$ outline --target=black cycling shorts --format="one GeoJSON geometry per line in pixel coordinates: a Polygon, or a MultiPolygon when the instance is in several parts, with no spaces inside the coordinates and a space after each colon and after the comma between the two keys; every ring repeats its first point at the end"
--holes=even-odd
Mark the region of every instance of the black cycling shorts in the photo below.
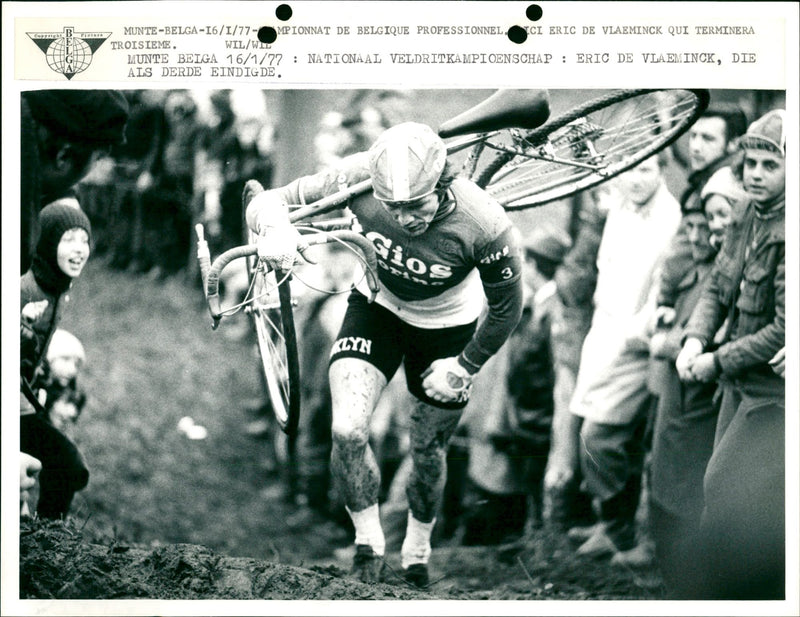
{"type": "Polygon", "coordinates": [[[422,374],[434,360],[456,356],[461,353],[474,334],[477,321],[464,325],[439,329],[423,329],[409,325],[389,310],[375,303],[370,304],[364,295],[354,289],[348,299],[348,305],[341,329],[333,345],[330,356],[330,362],[346,357],[362,359],[379,369],[389,382],[403,361],[409,391],[417,398],[433,406],[449,409],[459,409],[465,406],[466,402],[445,403],[436,401],[426,396],[422,387],[422,374]]]}

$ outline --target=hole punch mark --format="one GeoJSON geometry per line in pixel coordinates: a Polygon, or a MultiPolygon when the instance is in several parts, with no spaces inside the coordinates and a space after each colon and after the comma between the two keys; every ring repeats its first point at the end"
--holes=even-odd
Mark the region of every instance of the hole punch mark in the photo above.
{"type": "Polygon", "coordinates": [[[277,32],[274,27],[268,26],[260,27],[257,35],[258,39],[261,43],[270,44],[276,41],[277,37],[277,32]]]}
{"type": "Polygon", "coordinates": [[[278,19],[282,21],[288,21],[292,17],[293,11],[289,4],[280,4],[276,9],[275,14],[278,19]]]}
{"type": "Polygon", "coordinates": [[[520,44],[525,42],[527,38],[527,33],[525,29],[519,26],[514,26],[510,27],[507,33],[508,38],[513,42],[517,44],[520,44]]]}
{"type": "Polygon", "coordinates": [[[531,21],[537,21],[542,18],[543,14],[543,10],[540,6],[535,4],[532,4],[527,7],[526,12],[526,17],[531,21]]]}

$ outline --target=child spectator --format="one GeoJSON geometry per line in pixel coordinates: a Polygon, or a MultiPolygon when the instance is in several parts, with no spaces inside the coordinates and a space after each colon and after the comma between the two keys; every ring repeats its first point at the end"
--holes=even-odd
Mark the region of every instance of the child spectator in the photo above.
{"type": "Polygon", "coordinates": [[[67,293],[74,279],[80,275],[90,254],[91,228],[88,218],[80,209],[64,204],[50,204],[41,211],[39,221],[41,231],[30,268],[21,278],[20,286],[21,308],[21,341],[20,352],[21,396],[20,449],[41,461],[40,492],[37,512],[40,517],[57,519],[66,516],[75,492],[87,486],[89,474],[75,445],[41,416],[45,413],[32,387],[40,373],[47,348],[68,299],[67,293]]]}
{"type": "Polygon", "coordinates": [[[785,139],[784,110],[772,110],[753,123],[740,142],[743,150],[743,183],[750,199],[743,213],[732,222],[724,244],[685,330],[685,342],[675,364],[682,380],[688,383],[720,381],[721,400],[713,451],[704,480],[705,508],[701,525],[703,542],[697,558],[702,559],[704,577],[695,577],[703,586],[697,594],[714,599],[776,599],[784,597],[784,516],[784,447],[785,379],[773,372],[770,362],[785,344],[785,139]],[[715,334],[727,320],[720,346],[713,348],[715,334]]]}
{"type": "Polygon", "coordinates": [[[39,90],[23,92],[21,98],[21,130],[20,134],[21,174],[21,273],[30,267],[33,249],[39,233],[37,218],[43,206],[63,196],[83,177],[87,174],[98,157],[109,151],[112,145],[123,143],[125,126],[129,113],[129,104],[120,92],[109,90],[39,90]]]}
{"type": "Polygon", "coordinates": [[[85,405],[86,395],[77,383],[77,376],[85,362],[85,350],[79,339],[65,330],[57,329],[54,333],[47,350],[42,379],[38,380],[46,395],[43,408],[47,413],[46,420],[64,434],[68,434],[69,427],[76,422],[85,405]]]}

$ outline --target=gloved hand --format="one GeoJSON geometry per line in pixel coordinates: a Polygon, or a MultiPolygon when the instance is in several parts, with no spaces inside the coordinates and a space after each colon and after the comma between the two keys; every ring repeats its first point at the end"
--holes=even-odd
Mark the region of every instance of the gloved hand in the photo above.
{"type": "Polygon", "coordinates": [[[457,357],[450,357],[433,361],[430,366],[422,375],[423,380],[422,386],[427,396],[439,402],[462,402],[468,400],[471,392],[473,377],[458,361],[457,357]]]}
{"type": "Polygon", "coordinates": [[[258,236],[257,245],[259,260],[264,261],[272,268],[285,271],[291,269],[297,259],[298,251],[303,251],[308,245],[294,226],[290,223],[288,204],[272,192],[266,191],[256,195],[252,200],[250,206],[257,209],[256,224],[258,236]]]}

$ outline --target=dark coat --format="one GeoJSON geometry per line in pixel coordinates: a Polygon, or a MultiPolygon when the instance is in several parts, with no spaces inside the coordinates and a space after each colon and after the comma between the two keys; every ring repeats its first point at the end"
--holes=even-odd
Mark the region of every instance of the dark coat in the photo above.
{"type": "Polygon", "coordinates": [[[722,370],[722,378],[728,380],[761,376],[774,377],[768,362],[785,344],[785,210],[783,202],[772,207],[769,218],[762,218],[757,212],[755,205],[750,203],[741,217],[732,222],[725,241],[685,331],[685,337],[695,337],[707,343],[713,339],[715,334],[727,317],[730,323],[729,337],[714,353],[722,370]],[[754,240],[756,244],[745,258],[746,245],[754,240]]]}
{"type": "Polygon", "coordinates": [[[651,369],[657,376],[659,397],[654,426],[651,468],[651,498],[667,511],[682,518],[692,519],[698,525],[703,506],[703,476],[713,448],[717,411],[713,400],[717,383],[681,383],[674,364],[680,351],[682,332],[697,302],[712,264],[694,264],[668,293],[675,299],[676,318],[673,326],[667,333],[667,343],[661,355],[653,360],[651,369]]]}
{"type": "MultiPolygon", "coordinates": [[[[29,270],[20,279],[20,312],[28,304],[47,300],[47,307],[37,320],[31,321],[21,318],[20,361],[20,371],[21,377],[32,383],[37,370],[42,363],[51,337],[60,319],[63,308],[69,298],[65,293],[60,296],[49,294],[43,290],[34,277],[33,272],[29,270]]],[[[24,396],[21,396],[21,413],[32,413],[34,409],[24,396]]]]}

